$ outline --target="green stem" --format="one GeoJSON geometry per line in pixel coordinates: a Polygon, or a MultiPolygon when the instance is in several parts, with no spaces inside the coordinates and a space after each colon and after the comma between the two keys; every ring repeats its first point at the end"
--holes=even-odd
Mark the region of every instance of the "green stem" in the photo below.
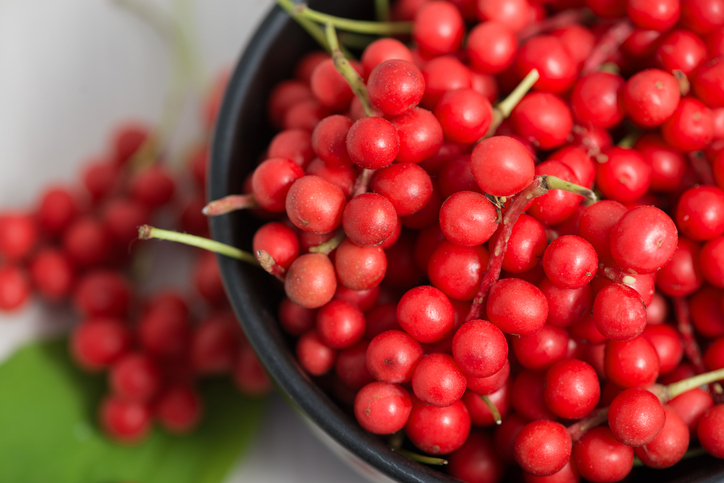
{"type": "Polygon", "coordinates": [[[425,464],[442,466],[448,464],[448,461],[444,459],[422,455],[404,449],[399,448],[393,450],[412,460],[425,464]]]}
{"type": "Polygon", "coordinates": [[[310,253],[320,253],[328,255],[339,246],[346,237],[345,231],[341,229],[337,231],[334,237],[327,241],[319,245],[308,248],[310,253]]]}
{"type": "Polygon", "coordinates": [[[390,12],[389,0],[375,0],[375,7],[376,17],[379,22],[389,22],[391,17],[390,12]]]}
{"type": "Polygon", "coordinates": [[[207,216],[216,216],[229,213],[238,210],[255,208],[259,206],[254,197],[253,194],[246,194],[242,195],[230,195],[220,199],[209,202],[202,210],[202,213],[207,216]]]}
{"type": "Polygon", "coordinates": [[[359,99],[367,116],[375,115],[372,107],[364,81],[358,73],[349,62],[340,48],[335,29],[331,23],[327,23],[325,27],[326,38],[330,49],[335,68],[345,79],[354,93],[359,99]]]}
{"type": "Polygon", "coordinates": [[[669,399],[673,398],[685,392],[703,385],[708,384],[724,379],[724,368],[713,371],[697,375],[687,379],[673,383],[667,386],[669,399]]]}
{"type": "Polygon", "coordinates": [[[306,4],[301,4],[294,8],[298,16],[318,23],[325,24],[330,23],[339,29],[357,33],[368,34],[372,34],[384,36],[389,36],[399,34],[408,34],[412,32],[413,22],[385,22],[367,21],[348,19],[325,14],[311,9],[306,4]]]}
{"type": "Polygon", "coordinates": [[[536,69],[532,69],[525,77],[507,97],[496,106],[504,118],[507,118],[515,107],[537,81],[540,77],[539,73],[536,69]]]}
{"type": "Polygon", "coordinates": [[[485,395],[480,395],[481,399],[486,405],[490,411],[497,425],[499,425],[503,422],[500,414],[497,408],[493,402],[485,395]]]}
{"type": "Polygon", "coordinates": [[[176,242],[204,249],[216,253],[221,254],[234,259],[258,266],[259,264],[254,256],[237,248],[216,241],[201,237],[153,227],[148,225],[144,225],[139,228],[139,239],[143,240],[156,239],[176,242]]]}
{"type": "Polygon", "coordinates": [[[554,176],[546,175],[542,175],[541,177],[544,184],[546,185],[547,189],[557,189],[574,193],[595,202],[597,198],[595,194],[592,190],[570,182],[561,179],[554,176]]]}
{"type": "Polygon", "coordinates": [[[323,30],[319,25],[308,19],[299,16],[298,14],[297,5],[291,0],[277,0],[277,4],[283,9],[318,43],[328,52],[330,52],[330,48],[323,30]]]}

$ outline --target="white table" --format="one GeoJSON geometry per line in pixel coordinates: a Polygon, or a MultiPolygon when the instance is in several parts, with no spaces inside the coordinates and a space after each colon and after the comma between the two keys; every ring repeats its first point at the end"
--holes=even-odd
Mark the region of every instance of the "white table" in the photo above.
{"type": "MultiPolygon", "coordinates": [[[[142,22],[113,4],[112,0],[19,0],[0,2],[0,165],[0,208],[24,208],[34,201],[42,188],[52,182],[75,182],[79,167],[90,158],[104,151],[111,128],[121,119],[141,119],[153,124],[160,114],[169,71],[169,55],[159,37],[142,22]]],[[[275,397],[252,450],[236,466],[227,482],[365,482],[322,446],[280,398],[275,397]]],[[[273,0],[196,0],[188,2],[195,9],[200,50],[207,75],[234,63],[258,23],[271,6],[273,0]]],[[[20,313],[0,315],[0,359],[7,357],[18,345],[41,336],[65,330],[74,322],[72,314],[59,314],[35,302],[20,313]]],[[[177,153],[188,146],[185,140],[197,129],[195,111],[189,109],[185,113],[179,134],[174,144],[177,153]]],[[[175,0],[158,0],[150,3],[168,11],[175,0]]],[[[169,259],[160,259],[160,267],[174,266],[169,259]]]]}

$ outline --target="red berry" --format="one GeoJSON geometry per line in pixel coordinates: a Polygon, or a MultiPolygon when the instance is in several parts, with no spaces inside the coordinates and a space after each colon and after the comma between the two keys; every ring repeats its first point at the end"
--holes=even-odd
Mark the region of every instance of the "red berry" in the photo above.
{"type": "Polygon", "coordinates": [[[143,440],[146,436],[151,427],[151,413],[149,408],[143,403],[131,401],[126,401],[116,397],[108,397],[102,402],[99,415],[100,423],[107,435],[119,442],[127,444],[137,443],[143,440]]]}

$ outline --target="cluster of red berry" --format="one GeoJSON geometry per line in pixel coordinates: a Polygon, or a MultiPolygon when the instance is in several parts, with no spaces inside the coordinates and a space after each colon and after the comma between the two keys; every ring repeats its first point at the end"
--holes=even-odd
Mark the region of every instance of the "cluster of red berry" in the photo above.
{"type": "MultiPolygon", "coordinates": [[[[160,216],[174,221],[181,230],[207,236],[209,226],[201,211],[205,203],[205,183],[209,148],[203,144],[191,153],[183,176],[177,176],[149,150],[152,133],[145,125],[127,123],[118,127],[107,155],[84,166],[79,186],[50,186],[40,196],[34,210],[0,212],[0,310],[18,310],[34,292],[49,304],[70,303],[81,319],[70,335],[70,352],[79,366],[91,372],[107,371],[109,391],[99,410],[100,423],[109,436],[124,443],[143,440],[155,418],[166,430],[181,434],[192,430],[201,418],[204,404],[194,384],[200,376],[231,374],[241,392],[257,395],[271,391],[270,382],[230,311],[214,255],[207,252],[196,258],[194,273],[195,294],[184,294],[171,289],[139,295],[133,287],[132,262],[144,256],[137,243],[138,227],[160,216]]],[[[219,80],[206,103],[206,126],[210,129],[226,82],[219,80]]]]}
{"type": "Polygon", "coordinates": [[[396,449],[424,461],[434,461],[399,446],[401,430],[415,447],[431,456],[446,455],[448,473],[467,482],[496,482],[508,471],[534,482],[619,481],[631,471],[635,454],[647,467],[662,468],[678,463],[696,437],[707,452],[724,458],[724,408],[718,384],[724,363],[724,0],[399,0],[392,9],[393,23],[376,24],[397,33],[409,25],[413,48],[390,36],[368,44],[359,62],[344,57],[333,27],[355,30],[353,24],[299,6],[288,11],[322,34],[331,53],[310,53],[296,65],[295,77],[274,87],[267,109],[271,121],[280,131],[269,144],[264,160],[244,182],[245,193],[209,203],[204,212],[212,216],[247,207],[269,220],[254,235],[253,253],[262,267],[284,282],[286,296],[279,309],[280,325],[295,338],[298,362],[355,413],[359,425],[376,434],[396,434],[396,449]],[[512,94],[493,107],[499,92],[512,94]]]}

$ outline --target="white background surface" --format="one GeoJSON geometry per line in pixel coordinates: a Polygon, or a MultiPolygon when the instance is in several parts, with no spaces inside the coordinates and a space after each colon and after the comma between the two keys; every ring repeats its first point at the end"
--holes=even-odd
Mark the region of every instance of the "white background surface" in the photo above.
{"type": "MultiPolygon", "coordinates": [[[[157,35],[145,24],[108,0],[10,0],[0,2],[0,209],[30,207],[42,188],[53,182],[70,183],[75,182],[80,166],[106,149],[111,130],[120,120],[139,119],[152,124],[159,118],[167,85],[170,65],[168,51],[157,35]]],[[[227,482],[364,482],[319,443],[279,398],[275,396],[254,446],[236,466],[227,482]]],[[[205,78],[234,63],[259,22],[272,5],[273,0],[191,0],[197,27],[197,37],[205,78]]],[[[74,322],[74,315],[33,303],[22,312],[0,315],[0,361],[21,344],[46,334],[61,331],[74,322]]],[[[175,149],[181,150],[191,142],[196,113],[189,108],[183,130],[174,140],[175,149]]],[[[170,11],[175,0],[156,0],[153,4],[170,11]]]]}

